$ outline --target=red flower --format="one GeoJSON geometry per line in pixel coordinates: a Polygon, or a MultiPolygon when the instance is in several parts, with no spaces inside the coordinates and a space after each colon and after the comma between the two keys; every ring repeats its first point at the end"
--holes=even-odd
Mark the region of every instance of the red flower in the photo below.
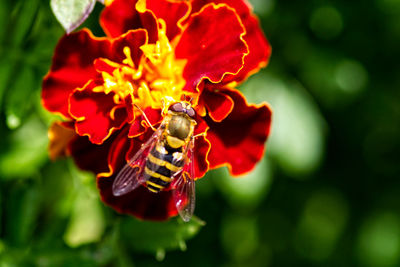
{"type": "Polygon", "coordinates": [[[263,155],[264,145],[269,133],[271,112],[266,103],[258,106],[247,103],[235,86],[266,65],[270,54],[270,47],[261,30],[258,21],[245,2],[238,0],[207,1],[203,0],[182,1],[164,0],[114,0],[103,11],[100,21],[107,37],[97,38],[87,29],[62,37],[57,46],[50,71],[44,79],[42,95],[43,105],[50,111],[62,115],[67,121],[51,129],[52,142],[67,143],[61,136],[67,136],[68,144],[65,151],[60,151],[60,145],[51,144],[51,153],[53,157],[61,153],[72,155],[79,167],[96,172],[98,185],[103,201],[118,211],[131,214],[144,219],[162,220],[178,214],[170,191],[162,191],[157,194],[152,193],[143,186],[125,195],[117,197],[112,194],[111,188],[117,173],[151,135],[153,131],[144,123],[142,113],[137,107],[144,111],[152,124],[157,127],[163,117],[161,111],[164,106],[180,100],[184,95],[193,97],[193,105],[197,113],[195,133],[207,133],[196,139],[194,158],[196,178],[200,178],[210,169],[226,165],[234,176],[243,174],[251,170],[263,155]],[[64,134],[59,130],[70,129],[64,134]],[[71,130],[77,134],[71,137],[71,130]]]}

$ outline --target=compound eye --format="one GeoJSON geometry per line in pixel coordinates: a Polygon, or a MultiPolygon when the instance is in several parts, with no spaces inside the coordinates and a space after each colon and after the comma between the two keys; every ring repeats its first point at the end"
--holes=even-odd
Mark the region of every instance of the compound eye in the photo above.
{"type": "Polygon", "coordinates": [[[186,110],[187,115],[193,118],[195,116],[195,112],[193,108],[189,108],[191,109],[186,110]]]}
{"type": "Polygon", "coordinates": [[[170,106],[169,110],[171,110],[177,112],[183,112],[184,108],[183,109],[182,103],[178,102],[179,103],[176,103],[170,106]]]}

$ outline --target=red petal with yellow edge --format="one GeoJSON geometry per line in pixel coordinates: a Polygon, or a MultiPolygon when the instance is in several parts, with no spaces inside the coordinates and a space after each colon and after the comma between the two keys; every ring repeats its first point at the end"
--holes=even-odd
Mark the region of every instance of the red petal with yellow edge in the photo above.
{"type": "Polygon", "coordinates": [[[111,37],[116,37],[121,35],[132,29],[146,29],[148,33],[150,43],[155,43],[158,38],[158,30],[157,21],[152,12],[148,11],[141,13],[137,11],[135,7],[137,1],[133,0],[114,0],[112,4],[106,7],[102,13],[100,19],[100,23],[106,34],[111,37]]]}
{"type": "Polygon", "coordinates": [[[267,65],[271,52],[271,48],[259,24],[258,20],[251,10],[246,1],[240,0],[194,0],[192,3],[192,12],[197,12],[205,5],[211,2],[216,4],[225,3],[234,8],[239,16],[246,30],[246,34],[244,38],[249,48],[249,54],[245,57],[244,66],[237,75],[227,75],[222,82],[227,83],[233,81],[240,82],[244,80],[249,76],[267,65]]]}
{"type": "Polygon", "coordinates": [[[195,142],[194,151],[194,174],[196,179],[203,177],[205,174],[209,169],[209,163],[207,159],[208,155],[210,151],[211,147],[210,143],[205,137],[201,136],[202,137],[197,137],[194,142],[195,142]]]}
{"type": "Polygon", "coordinates": [[[72,118],[68,113],[68,98],[74,89],[85,85],[88,80],[92,79],[98,74],[93,65],[93,61],[98,57],[107,57],[109,50],[110,42],[103,38],[95,38],[88,29],[84,30],[64,36],[59,42],[56,48],[51,68],[49,72],[43,81],[42,90],[42,98],[43,104],[49,111],[59,113],[68,118],[72,118]]]}
{"type": "Polygon", "coordinates": [[[233,110],[224,120],[219,123],[214,122],[211,118],[205,119],[210,127],[206,138],[211,142],[211,149],[208,158],[210,164],[210,168],[216,168],[225,165],[227,165],[232,175],[238,175],[243,174],[252,170],[257,162],[262,158],[264,150],[264,144],[270,132],[271,116],[271,109],[265,104],[257,106],[248,104],[243,96],[238,90],[223,90],[222,92],[232,98],[235,104],[233,110]]]}
{"type": "Polygon", "coordinates": [[[271,53],[271,47],[266,38],[264,34],[261,30],[258,20],[254,17],[248,17],[243,22],[246,28],[247,34],[243,37],[248,46],[250,52],[244,59],[244,66],[237,75],[232,75],[228,74],[222,82],[227,83],[234,81],[239,83],[247,79],[251,75],[258,71],[261,68],[266,66],[269,60],[271,53]]]}
{"type": "MultiPolygon", "coordinates": [[[[127,162],[126,156],[127,152],[132,145],[133,147],[133,143],[131,138],[127,138],[129,127],[126,126],[112,136],[116,135],[116,136],[111,145],[109,151],[107,155],[107,161],[106,166],[108,166],[108,170],[99,174],[99,176],[105,177],[109,177],[115,174],[116,171],[121,169],[127,162]]],[[[137,149],[139,149],[141,144],[135,142],[137,149]]]]}
{"type": "Polygon", "coordinates": [[[237,15],[234,10],[225,5],[218,5],[210,4],[203,8],[199,13],[192,15],[188,22],[188,26],[182,34],[181,38],[176,48],[176,54],[177,58],[184,58],[188,60],[183,72],[183,76],[187,82],[184,89],[188,91],[195,91],[197,86],[203,78],[207,78],[213,82],[218,82],[228,73],[236,73],[243,67],[243,58],[248,51],[245,43],[242,39],[242,34],[244,34],[244,29],[237,15]]]}
{"type": "Polygon", "coordinates": [[[116,104],[115,104],[113,99],[114,93],[105,94],[104,92],[93,92],[92,90],[96,85],[93,81],[82,89],[76,90],[71,94],[70,101],[70,113],[76,120],[75,125],[75,129],[78,134],[82,136],[88,136],[90,141],[96,144],[101,144],[104,140],[110,136],[112,132],[121,127],[127,121],[127,113],[124,105],[119,108],[115,109],[116,104]]]}
{"type": "Polygon", "coordinates": [[[179,23],[184,20],[189,14],[190,10],[190,6],[188,2],[184,1],[176,2],[178,1],[158,0],[146,0],[146,8],[154,12],[157,18],[161,18],[166,22],[167,36],[169,40],[173,40],[173,38],[181,33],[182,29],[182,25],[179,23]]]}
{"type": "Polygon", "coordinates": [[[207,124],[201,116],[198,115],[200,114],[196,114],[194,118],[197,124],[195,127],[194,131],[194,135],[197,135],[206,132],[207,129],[209,128],[207,124]]]}
{"type": "Polygon", "coordinates": [[[204,89],[200,97],[199,104],[205,106],[211,119],[217,122],[224,120],[229,114],[232,110],[234,105],[234,101],[226,94],[214,90],[204,89]]]}

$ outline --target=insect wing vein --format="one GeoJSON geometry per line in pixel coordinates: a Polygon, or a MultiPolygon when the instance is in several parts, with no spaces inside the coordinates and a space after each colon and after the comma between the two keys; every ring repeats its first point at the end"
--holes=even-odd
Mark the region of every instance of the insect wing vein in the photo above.
{"type": "Polygon", "coordinates": [[[195,178],[194,169],[194,163],[193,150],[194,140],[192,140],[189,145],[188,150],[186,162],[181,172],[177,173],[174,179],[173,188],[174,188],[173,195],[175,204],[178,211],[183,221],[188,222],[191,218],[194,212],[195,206],[195,185],[194,176],[195,178]]]}
{"type": "Polygon", "coordinates": [[[121,170],[118,174],[113,183],[112,189],[114,196],[120,196],[128,193],[132,191],[145,182],[146,182],[146,177],[143,176],[147,156],[149,152],[154,146],[161,134],[162,130],[159,128],[141,148],[125,166],[121,170]]]}

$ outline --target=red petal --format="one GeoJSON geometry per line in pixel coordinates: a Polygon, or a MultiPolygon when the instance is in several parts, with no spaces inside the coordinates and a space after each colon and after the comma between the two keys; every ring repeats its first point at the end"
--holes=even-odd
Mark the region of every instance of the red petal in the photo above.
{"type": "Polygon", "coordinates": [[[147,8],[154,12],[157,18],[161,18],[166,22],[167,36],[169,40],[173,40],[173,38],[181,33],[182,29],[181,22],[189,15],[190,7],[188,3],[184,1],[178,2],[171,1],[165,0],[147,0],[146,7],[147,8]]]}
{"type": "Polygon", "coordinates": [[[207,124],[201,116],[198,115],[200,114],[196,114],[195,118],[194,118],[197,123],[197,124],[194,130],[194,135],[197,135],[206,132],[206,130],[209,128],[207,124]]]}
{"type": "Polygon", "coordinates": [[[213,91],[205,89],[200,96],[199,105],[204,105],[207,110],[209,115],[214,121],[219,122],[225,119],[232,110],[234,105],[233,99],[226,94],[217,91],[213,91]]]}
{"type": "Polygon", "coordinates": [[[116,37],[121,35],[132,29],[147,29],[149,37],[149,42],[152,43],[156,42],[158,38],[158,28],[157,21],[153,13],[149,11],[142,13],[138,12],[135,7],[137,1],[131,0],[114,0],[111,5],[107,6],[102,13],[100,19],[100,23],[106,34],[111,37],[116,37]]]}
{"type": "Polygon", "coordinates": [[[101,144],[104,140],[110,136],[112,132],[121,127],[127,121],[127,113],[125,107],[115,109],[114,116],[110,115],[112,111],[116,106],[113,99],[114,94],[112,93],[107,95],[102,92],[98,93],[91,90],[95,86],[94,81],[82,89],[74,91],[70,98],[70,114],[76,119],[75,128],[77,133],[82,136],[86,135],[89,137],[90,141],[96,144],[101,144]]]}
{"type": "Polygon", "coordinates": [[[109,153],[110,147],[113,142],[115,134],[108,139],[101,145],[97,145],[90,142],[88,138],[84,137],[78,136],[71,141],[68,146],[68,150],[74,159],[75,163],[79,168],[97,173],[106,172],[107,170],[107,156],[109,153]]]}
{"type": "Polygon", "coordinates": [[[97,58],[99,59],[95,59],[93,64],[94,64],[95,69],[99,72],[105,72],[111,75],[113,74],[113,72],[116,68],[115,66],[111,66],[107,60],[103,58],[97,58]]]}
{"type": "Polygon", "coordinates": [[[112,207],[117,211],[121,213],[127,213],[135,216],[141,219],[152,220],[165,220],[172,216],[176,216],[177,212],[171,191],[162,191],[158,193],[151,193],[146,187],[142,186],[123,196],[115,197],[112,192],[112,184],[114,180],[114,177],[100,177],[97,181],[101,196],[103,202],[112,207]]]}
{"type": "Polygon", "coordinates": [[[84,30],[64,36],[59,42],[56,48],[51,69],[43,81],[42,89],[42,95],[43,105],[50,111],[60,113],[66,117],[71,118],[68,112],[68,98],[74,89],[85,85],[87,81],[94,78],[97,74],[92,62],[98,57],[106,57],[109,50],[110,42],[103,38],[95,38],[89,30],[85,29],[84,30]]]}
{"type": "Polygon", "coordinates": [[[133,62],[136,67],[138,66],[140,61],[143,54],[142,50],[140,48],[142,45],[147,44],[147,32],[141,28],[137,30],[131,30],[124,34],[114,39],[111,39],[111,44],[109,53],[107,58],[96,58],[93,62],[95,69],[99,72],[106,72],[111,75],[116,68],[115,65],[110,64],[110,62],[115,63],[124,64],[122,63],[126,56],[124,52],[124,48],[126,47],[130,48],[130,55],[133,62]]]}
{"type": "Polygon", "coordinates": [[[243,174],[253,169],[256,163],[262,158],[264,150],[264,144],[270,132],[271,114],[269,107],[265,104],[259,106],[249,105],[239,91],[235,90],[224,90],[223,92],[233,99],[235,104],[233,109],[226,119],[219,123],[214,122],[211,118],[205,119],[210,127],[206,138],[211,142],[211,149],[208,158],[211,168],[216,168],[226,164],[233,175],[238,175],[243,174]]]}
{"type": "Polygon", "coordinates": [[[123,51],[125,47],[130,48],[131,52],[131,56],[135,66],[138,66],[143,53],[140,48],[140,47],[148,42],[148,37],[146,31],[142,29],[135,30],[131,30],[123,34],[112,40],[112,45],[111,50],[107,58],[113,61],[121,63],[126,57],[123,51]]]}
{"type": "Polygon", "coordinates": [[[195,91],[197,86],[203,78],[207,78],[213,82],[219,82],[226,73],[237,73],[243,65],[243,58],[247,52],[247,47],[241,36],[244,32],[244,28],[234,10],[225,5],[218,5],[210,4],[203,8],[199,13],[192,15],[188,22],[188,26],[182,34],[182,36],[176,48],[176,56],[179,58],[184,58],[188,59],[183,75],[187,82],[184,89],[188,91],[195,91]]]}
{"type": "MultiPolygon", "coordinates": [[[[124,127],[115,134],[116,136],[111,145],[109,151],[107,155],[107,161],[106,166],[108,166],[108,170],[99,174],[99,176],[104,177],[108,177],[116,174],[115,171],[120,169],[127,163],[126,156],[128,150],[132,145],[132,139],[127,137],[129,126],[124,127]]],[[[137,151],[140,147],[140,144],[137,148],[137,151]]]]}
{"type": "Polygon", "coordinates": [[[211,2],[218,4],[224,3],[235,9],[241,20],[246,30],[246,33],[244,37],[249,49],[249,54],[245,57],[244,66],[237,75],[227,75],[224,79],[223,83],[228,83],[232,81],[240,82],[246,79],[247,77],[256,72],[262,67],[267,65],[271,52],[271,47],[261,29],[258,20],[245,1],[241,0],[194,0],[192,4],[193,8],[192,12],[197,12],[205,5],[211,2]]]}
{"type": "MultiPolygon", "coordinates": [[[[138,48],[147,42],[147,34],[145,30],[131,31],[114,40],[107,40],[104,38],[97,38],[93,36],[89,30],[84,30],[64,36],[57,46],[50,71],[44,79],[42,93],[43,105],[50,111],[60,113],[66,117],[71,118],[70,114],[68,114],[68,99],[71,93],[77,88],[83,87],[89,80],[95,79],[99,74],[96,70],[94,63],[97,58],[106,58],[120,63],[125,57],[122,49],[126,46],[131,47],[133,60],[137,65],[143,52],[138,48]]],[[[98,67],[103,65],[96,61],[98,67]]]]}

